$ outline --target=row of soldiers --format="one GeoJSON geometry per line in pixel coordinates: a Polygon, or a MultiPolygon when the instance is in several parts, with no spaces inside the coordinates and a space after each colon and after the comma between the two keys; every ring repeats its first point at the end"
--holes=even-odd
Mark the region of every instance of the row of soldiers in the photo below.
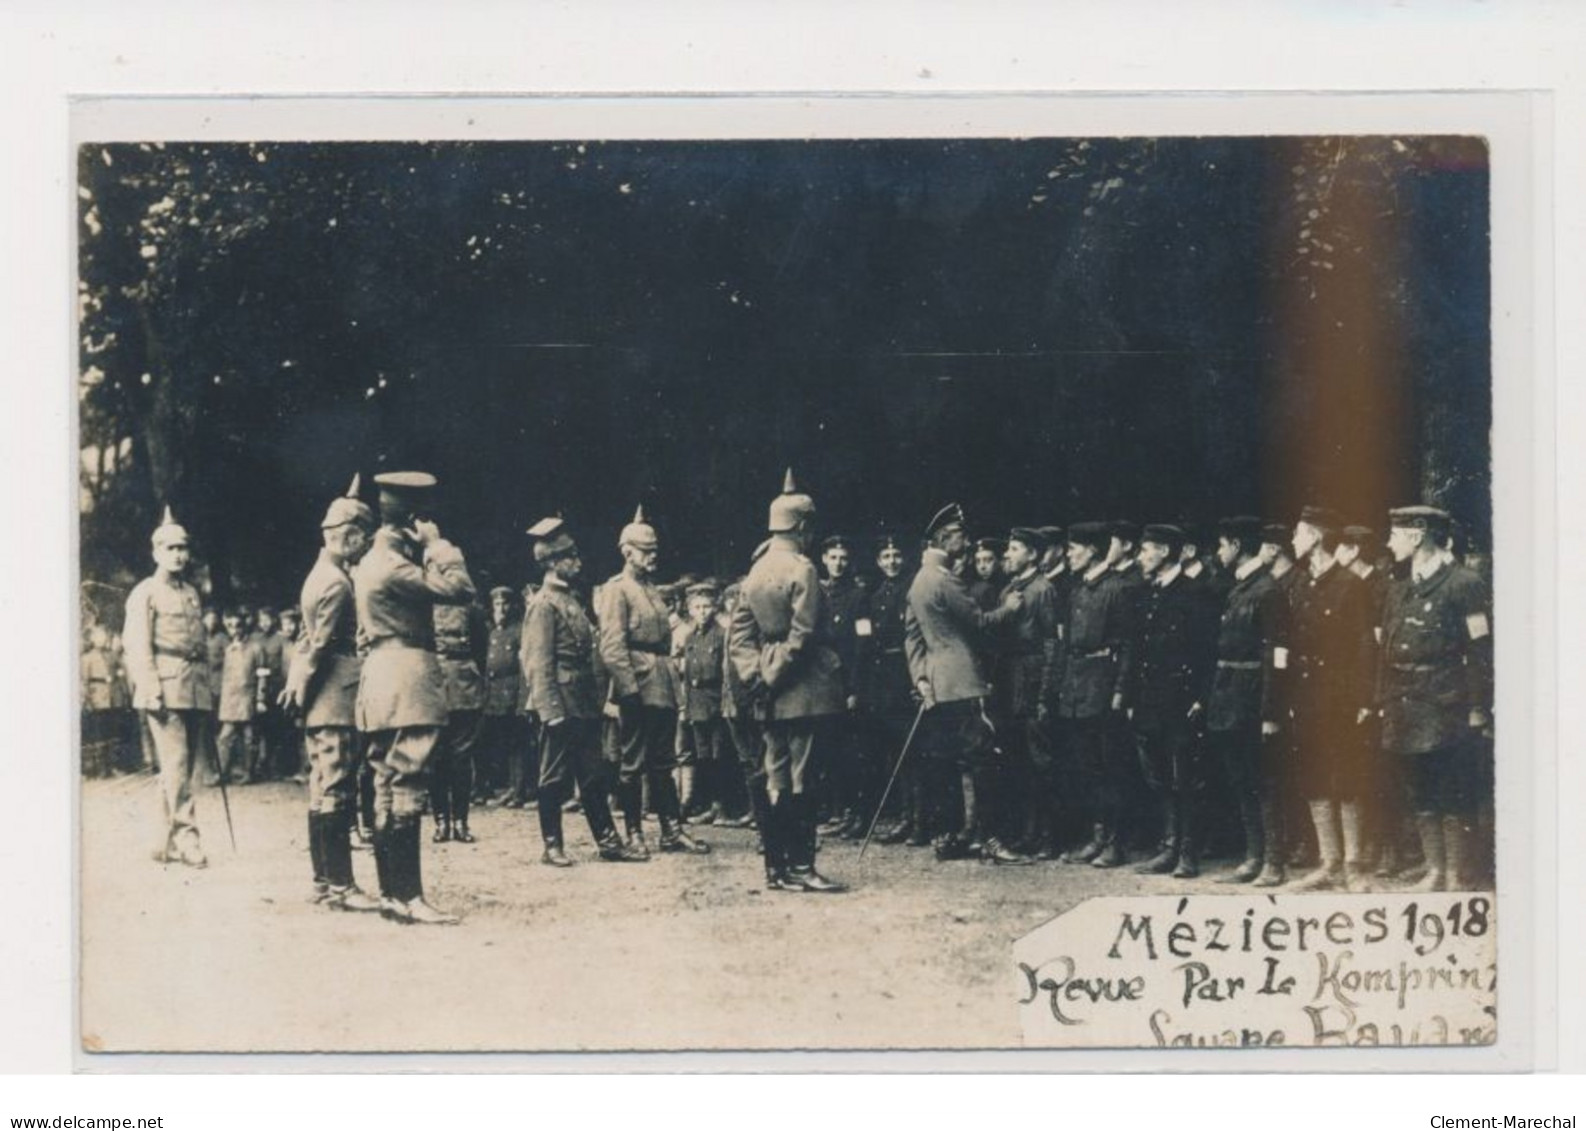
{"type": "MultiPolygon", "coordinates": [[[[902,817],[880,839],[934,844],[941,858],[970,855],[1009,865],[1045,856],[1103,868],[1122,864],[1127,782],[1138,772],[1161,807],[1156,851],[1141,870],[1197,875],[1207,755],[1220,760],[1246,830],[1246,857],[1230,880],[1284,883],[1283,800],[1293,790],[1306,800],[1322,862],[1297,887],[1367,886],[1362,801],[1385,785],[1403,791],[1420,833],[1428,888],[1458,882],[1469,811],[1482,798],[1481,748],[1491,729],[1490,615],[1484,583],[1448,556],[1448,516],[1428,506],[1394,510],[1389,546],[1408,576],[1377,580],[1340,550],[1364,540],[1311,507],[1286,539],[1248,518],[1220,524],[1216,568],[1186,552],[1182,528],[1099,523],[1011,530],[1003,555],[1007,578],[992,600],[965,579],[969,545],[962,510],[947,506],[932,519],[912,578],[898,540],[882,541],[874,590],[845,582],[849,545],[839,537],[823,545],[824,582],[809,557],[816,507],[788,477],[749,569],[717,619],[711,585],[690,590],[694,625],[680,634],[654,578],[660,538],[640,514],[618,537],[625,568],[584,601],[578,545],[558,518],[529,530],[544,581],[523,618],[518,659],[539,735],[538,814],[546,864],[568,866],[561,817],[575,787],[601,859],[645,861],[645,805],[657,816],[662,851],[708,853],[686,828],[676,769],[678,749],[717,750],[724,731],[737,755],[773,890],[842,891],[814,868],[821,804],[834,818],[827,835],[869,829],[895,777],[902,817]],[[1058,845],[1077,813],[1085,817],[1085,844],[1058,845]],[[679,743],[679,707],[695,743],[679,743]]],[[[322,555],[302,588],[302,630],[280,703],[300,715],[310,758],[310,840],[317,894],[330,907],[378,910],[401,922],[455,922],[423,900],[417,833],[437,759],[465,746],[445,665],[476,595],[461,554],[425,515],[434,479],[418,472],[380,475],[380,520],[355,496],[335,500],[324,520],[322,555]],[[348,842],[356,768],[363,763],[372,779],[378,902],[353,883],[348,842]]],[[[196,593],[185,582],[186,532],[168,520],[154,534],[157,572],[128,598],[128,668],[160,749],[168,822],[160,859],[202,864],[187,781],[196,757],[183,713],[209,707],[191,671],[203,652],[196,593]]],[[[712,779],[720,801],[729,779],[718,771],[712,779]]]]}

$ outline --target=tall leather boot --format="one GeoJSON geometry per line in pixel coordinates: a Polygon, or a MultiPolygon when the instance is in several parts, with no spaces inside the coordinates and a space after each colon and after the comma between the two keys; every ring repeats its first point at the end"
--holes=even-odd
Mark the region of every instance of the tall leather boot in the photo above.
{"type": "Polygon", "coordinates": [[[1379,890],[1371,877],[1371,867],[1366,855],[1364,814],[1359,803],[1355,801],[1340,802],[1339,813],[1343,844],[1344,870],[1345,885],[1350,892],[1367,893],[1379,890]]]}
{"type": "Polygon", "coordinates": [[[1178,835],[1179,811],[1177,801],[1171,794],[1161,796],[1163,832],[1158,851],[1155,855],[1135,867],[1135,872],[1141,874],[1169,874],[1177,866],[1179,854],[1178,835]]]}
{"type": "Polygon", "coordinates": [[[798,891],[803,889],[789,884],[787,878],[788,862],[785,846],[787,839],[784,829],[787,818],[786,803],[789,797],[780,797],[773,801],[767,795],[763,787],[752,790],[752,798],[759,827],[767,890],[798,891]]]}
{"type": "Polygon", "coordinates": [[[698,780],[697,766],[683,765],[678,767],[674,783],[674,787],[679,797],[680,819],[685,822],[691,820],[696,811],[698,780]]]}
{"type": "Polygon", "coordinates": [[[1471,880],[1468,867],[1470,840],[1470,833],[1464,818],[1456,815],[1447,815],[1442,818],[1442,822],[1446,875],[1446,891],[1458,892],[1467,890],[1471,880]]]}
{"type": "Polygon", "coordinates": [[[1198,833],[1196,818],[1197,811],[1193,798],[1185,796],[1178,799],[1176,833],[1178,853],[1177,865],[1172,874],[1175,879],[1192,879],[1199,876],[1198,833]]]}
{"type": "Polygon", "coordinates": [[[1286,882],[1286,870],[1283,849],[1282,803],[1275,797],[1263,797],[1260,804],[1264,847],[1262,868],[1252,882],[1252,886],[1266,888],[1280,886],[1286,882]]]}
{"type": "Polygon", "coordinates": [[[1312,821],[1316,832],[1321,863],[1318,868],[1290,885],[1289,890],[1299,892],[1335,890],[1345,885],[1345,876],[1338,810],[1331,800],[1314,800],[1308,803],[1312,821]]]}
{"type": "Polygon", "coordinates": [[[656,803],[656,809],[661,832],[660,847],[661,852],[708,854],[711,848],[707,843],[693,839],[685,829],[682,822],[680,802],[672,775],[668,773],[652,775],[652,793],[656,803]]]}
{"type": "Polygon", "coordinates": [[[327,887],[325,905],[334,909],[357,912],[369,912],[381,910],[381,903],[360,889],[355,880],[352,862],[351,833],[351,814],[343,811],[320,815],[321,841],[327,887]]]}
{"type": "Polygon", "coordinates": [[[459,773],[459,779],[455,785],[452,809],[452,841],[471,844],[477,839],[469,831],[469,816],[471,800],[472,773],[459,773]]]}
{"type": "Polygon", "coordinates": [[[404,891],[408,893],[404,904],[408,923],[424,925],[455,925],[460,921],[458,917],[435,908],[426,901],[423,890],[420,843],[420,828],[416,819],[399,825],[401,870],[404,891]]]}
{"type": "Polygon", "coordinates": [[[563,834],[561,800],[561,790],[547,789],[542,791],[536,805],[539,818],[540,830],[543,846],[542,863],[555,867],[570,867],[572,863],[563,850],[563,834]]]}
{"type": "Polygon", "coordinates": [[[1256,797],[1245,792],[1239,796],[1239,808],[1245,843],[1245,859],[1232,873],[1218,878],[1218,884],[1240,884],[1249,883],[1257,878],[1263,870],[1265,856],[1263,823],[1261,807],[1256,797]]]}
{"type": "Polygon", "coordinates": [[[393,858],[393,829],[388,823],[383,827],[377,824],[372,832],[372,850],[376,866],[378,894],[382,902],[382,913],[392,918],[399,917],[401,900],[397,897],[402,885],[396,876],[393,858]]]}
{"type": "Polygon", "coordinates": [[[643,780],[636,779],[632,781],[619,781],[614,791],[623,819],[625,843],[630,853],[648,860],[649,854],[643,831],[643,780]]]}
{"type": "Polygon", "coordinates": [[[1444,822],[1438,815],[1417,813],[1415,818],[1426,869],[1424,877],[1409,890],[1420,892],[1440,892],[1449,890],[1444,822]]]}
{"type": "Polygon", "coordinates": [[[313,902],[318,903],[324,901],[328,894],[329,881],[326,872],[324,844],[324,829],[323,814],[311,811],[308,815],[308,828],[309,844],[313,877],[313,902]]]}
{"type": "Polygon", "coordinates": [[[806,794],[791,794],[781,800],[788,802],[788,846],[785,850],[788,863],[785,883],[802,891],[811,893],[832,894],[847,891],[847,886],[822,876],[815,868],[816,848],[816,813],[813,798],[806,794]]]}

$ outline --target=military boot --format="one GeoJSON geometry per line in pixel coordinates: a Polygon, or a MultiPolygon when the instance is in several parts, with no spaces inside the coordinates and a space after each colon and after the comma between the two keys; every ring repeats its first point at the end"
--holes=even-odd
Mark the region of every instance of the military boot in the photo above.
{"type": "Polygon", "coordinates": [[[1311,801],[1309,806],[1317,837],[1320,863],[1316,869],[1289,885],[1288,890],[1296,892],[1327,891],[1343,888],[1346,882],[1338,812],[1331,801],[1311,801]]]}
{"type": "Polygon", "coordinates": [[[1105,826],[1098,822],[1093,824],[1091,839],[1084,844],[1062,854],[1060,858],[1062,862],[1072,864],[1090,864],[1104,848],[1106,836],[1105,826]]]}
{"type": "Polygon", "coordinates": [[[571,867],[573,863],[565,854],[560,836],[545,838],[542,856],[542,863],[559,868],[571,867]]]}
{"type": "Polygon", "coordinates": [[[1252,886],[1266,888],[1279,886],[1287,882],[1282,849],[1283,832],[1280,807],[1276,801],[1264,799],[1261,804],[1261,812],[1264,850],[1261,870],[1252,882],[1252,886]]]}
{"type": "Polygon", "coordinates": [[[597,842],[597,848],[600,859],[609,862],[646,862],[650,858],[647,850],[642,852],[635,851],[631,845],[623,840],[615,830],[611,829],[602,835],[597,842]]]}
{"type": "Polygon", "coordinates": [[[453,837],[452,823],[450,817],[438,816],[435,819],[435,829],[432,836],[433,843],[443,843],[451,841],[453,837]]]}
{"type": "Polygon", "coordinates": [[[1343,845],[1345,885],[1350,892],[1369,893],[1379,890],[1371,875],[1371,868],[1365,856],[1363,815],[1358,802],[1342,802],[1339,811],[1343,845]]]}

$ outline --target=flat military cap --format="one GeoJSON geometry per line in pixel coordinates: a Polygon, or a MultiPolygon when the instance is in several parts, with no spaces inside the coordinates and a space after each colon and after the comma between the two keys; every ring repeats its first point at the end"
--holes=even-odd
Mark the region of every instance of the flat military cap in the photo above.
{"type": "Polygon", "coordinates": [[[503,596],[508,598],[512,598],[516,596],[516,591],[510,587],[502,585],[498,585],[490,589],[489,593],[489,597],[493,599],[498,596],[503,596]]]}
{"type": "Polygon", "coordinates": [[[637,549],[649,551],[658,549],[659,543],[656,531],[647,521],[641,504],[636,509],[632,520],[622,528],[618,540],[619,546],[632,546],[637,549]]]}
{"type": "Polygon", "coordinates": [[[1144,525],[1140,538],[1140,542],[1167,546],[1176,548],[1182,546],[1185,540],[1185,530],[1178,525],[1157,523],[1144,525]]]}
{"type": "Polygon", "coordinates": [[[1051,528],[1019,527],[1013,527],[1008,533],[1008,542],[1019,542],[1038,555],[1044,552],[1050,543],[1046,530],[1051,528]]]}
{"type": "Polygon", "coordinates": [[[1262,526],[1262,540],[1264,544],[1273,544],[1283,547],[1289,544],[1292,529],[1282,523],[1267,523],[1262,526]]]}
{"type": "Polygon", "coordinates": [[[1356,546],[1363,546],[1369,544],[1373,539],[1375,532],[1372,528],[1361,525],[1346,525],[1341,532],[1341,541],[1356,546]]]}
{"type": "Polygon", "coordinates": [[[1061,526],[1055,525],[1041,526],[1035,529],[1049,546],[1062,545],[1065,540],[1065,529],[1061,526]]]}
{"type": "Polygon", "coordinates": [[[904,547],[898,538],[893,533],[882,533],[876,538],[875,549],[877,554],[886,551],[904,552],[904,547]]]}
{"type": "Polygon", "coordinates": [[[565,557],[577,552],[576,544],[568,532],[562,519],[558,517],[548,517],[541,520],[529,528],[526,533],[535,540],[533,551],[536,562],[545,563],[565,557]]]}
{"type": "Polygon", "coordinates": [[[1389,514],[1390,523],[1394,528],[1422,530],[1439,535],[1445,535],[1452,529],[1453,521],[1448,513],[1438,508],[1424,505],[1415,505],[1390,509],[1389,514]]]}
{"type": "Polygon", "coordinates": [[[1105,551],[1112,537],[1112,524],[1101,522],[1081,522],[1071,524],[1067,531],[1068,542],[1072,544],[1088,546],[1100,551],[1105,551]]]}
{"type": "Polygon", "coordinates": [[[1299,522],[1324,530],[1331,531],[1337,531],[1341,524],[1340,518],[1336,511],[1329,508],[1308,505],[1303,507],[1300,515],[1299,522]]]}
{"type": "Polygon", "coordinates": [[[720,594],[720,586],[713,579],[706,579],[687,586],[685,591],[687,598],[691,599],[697,597],[708,597],[714,600],[720,594]]]}
{"type": "Polygon", "coordinates": [[[1129,520],[1115,520],[1107,524],[1109,536],[1123,542],[1134,543],[1139,542],[1140,532],[1139,525],[1129,520]]]}
{"type": "Polygon", "coordinates": [[[345,494],[332,500],[321,523],[321,529],[334,529],[351,523],[355,523],[371,529],[375,526],[375,517],[370,507],[359,499],[361,480],[361,476],[355,474],[345,494]]]}
{"type": "Polygon", "coordinates": [[[782,493],[770,503],[767,528],[768,533],[786,533],[796,530],[800,524],[815,516],[816,509],[813,498],[797,488],[792,468],[787,468],[782,493]]]}
{"type": "Polygon", "coordinates": [[[1248,550],[1254,550],[1263,539],[1263,524],[1260,518],[1253,516],[1229,516],[1218,521],[1217,531],[1220,536],[1238,542],[1248,550]]]}
{"type": "Polygon", "coordinates": [[[823,551],[839,548],[844,549],[851,549],[849,539],[845,536],[839,534],[835,534],[823,539],[821,546],[823,551]]]}
{"type": "Polygon", "coordinates": [[[175,522],[171,509],[168,504],[164,509],[162,519],[151,535],[151,541],[154,547],[187,546],[189,541],[185,528],[175,522]]]}
{"type": "Polygon", "coordinates": [[[964,527],[966,523],[964,514],[960,504],[952,503],[941,508],[930,520],[925,529],[925,535],[930,538],[942,530],[952,526],[964,527]]]}
{"type": "Polygon", "coordinates": [[[998,555],[1004,552],[1006,548],[1005,540],[992,537],[983,537],[976,540],[975,546],[977,551],[986,550],[998,555]]]}

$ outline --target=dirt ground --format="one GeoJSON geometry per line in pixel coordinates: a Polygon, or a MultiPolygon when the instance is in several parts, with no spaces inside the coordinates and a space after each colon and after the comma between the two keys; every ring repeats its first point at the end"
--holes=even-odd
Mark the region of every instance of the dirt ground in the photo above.
{"type": "MultiPolygon", "coordinates": [[[[1215,862],[1194,882],[1048,863],[1019,868],[934,860],[929,849],[873,846],[860,863],[857,844],[839,842],[822,850],[821,870],[854,886],[845,896],[766,892],[752,830],[697,829],[716,849],[707,857],[658,855],[647,864],[598,863],[582,816],[566,818],[570,870],[542,866],[533,810],[479,809],[471,821],[477,844],[423,844],[426,889],[431,902],[465,917],[457,928],[403,927],[374,915],[333,912],[311,904],[303,786],[283,782],[230,789],[238,851],[231,852],[216,790],[199,794],[199,821],[211,862],[206,871],[153,863],[149,854],[160,830],[157,782],[143,776],[84,782],[82,801],[81,1017],[84,1049],[112,1051],[475,1051],[1020,1047],[1009,945],[1019,936],[1092,895],[1217,892],[1215,862]]],[[[358,851],[353,862],[361,885],[375,890],[372,856],[358,851]]]]}

